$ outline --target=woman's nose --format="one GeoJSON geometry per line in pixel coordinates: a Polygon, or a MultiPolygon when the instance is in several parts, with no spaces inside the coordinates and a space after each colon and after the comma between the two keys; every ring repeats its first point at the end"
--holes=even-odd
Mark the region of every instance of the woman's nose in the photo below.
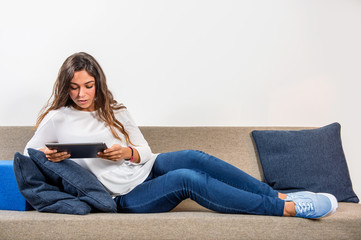
{"type": "Polygon", "coordinates": [[[81,87],[80,87],[79,91],[79,95],[78,93],[79,97],[81,97],[85,96],[85,90],[86,92],[85,88],[81,87]]]}

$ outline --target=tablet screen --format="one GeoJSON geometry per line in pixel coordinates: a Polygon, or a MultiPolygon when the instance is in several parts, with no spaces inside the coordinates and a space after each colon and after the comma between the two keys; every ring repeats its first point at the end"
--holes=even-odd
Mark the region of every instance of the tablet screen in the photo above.
{"type": "Polygon", "coordinates": [[[48,144],[44,144],[50,149],[55,149],[59,152],[61,152],[65,151],[71,154],[70,158],[97,158],[97,153],[103,151],[108,148],[107,147],[105,143],[46,143],[48,144]]]}

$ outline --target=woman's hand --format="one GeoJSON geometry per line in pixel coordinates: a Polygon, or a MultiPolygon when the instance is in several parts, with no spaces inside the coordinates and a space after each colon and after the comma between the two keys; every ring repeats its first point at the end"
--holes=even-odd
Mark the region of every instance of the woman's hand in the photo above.
{"type": "Polygon", "coordinates": [[[47,148],[42,148],[44,149],[38,149],[41,151],[45,153],[46,157],[49,161],[55,162],[59,162],[65,159],[70,158],[71,155],[69,153],[65,152],[57,152],[57,150],[51,150],[47,148]]]}
{"type": "Polygon", "coordinates": [[[124,159],[130,159],[132,154],[131,149],[127,147],[123,147],[118,144],[114,144],[113,146],[103,151],[98,153],[98,157],[105,159],[114,161],[118,161],[124,159]]]}

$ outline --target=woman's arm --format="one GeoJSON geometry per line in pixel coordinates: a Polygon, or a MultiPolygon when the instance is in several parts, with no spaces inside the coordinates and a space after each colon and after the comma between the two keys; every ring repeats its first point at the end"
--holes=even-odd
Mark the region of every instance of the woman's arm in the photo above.
{"type": "Polygon", "coordinates": [[[148,143],[145,139],[139,128],[127,110],[124,111],[124,112],[127,119],[124,126],[126,131],[128,132],[131,142],[132,140],[132,144],[131,146],[136,153],[139,154],[139,163],[143,164],[144,163],[150,160],[152,156],[152,152],[150,147],[149,147],[148,143]]]}
{"type": "MultiPolygon", "coordinates": [[[[152,153],[150,148],[148,144],[140,130],[126,109],[123,109],[115,113],[118,120],[122,123],[126,131],[127,132],[132,143],[130,146],[133,150],[133,162],[142,164],[146,162],[151,159],[152,153]]],[[[131,149],[128,147],[123,147],[117,144],[115,144],[104,152],[100,153],[99,157],[105,158],[111,160],[117,161],[123,159],[131,159],[131,149]]]]}
{"type": "Polygon", "coordinates": [[[50,112],[43,120],[36,130],[33,136],[29,141],[26,146],[24,150],[24,155],[28,156],[28,152],[27,149],[29,148],[33,148],[38,150],[42,150],[46,149],[45,143],[58,142],[58,140],[53,122],[53,120],[54,112],[50,112]]]}
{"type": "Polygon", "coordinates": [[[55,127],[54,128],[53,118],[56,114],[56,111],[53,111],[47,114],[43,120],[36,130],[33,137],[30,140],[27,144],[24,150],[24,155],[28,155],[28,148],[33,148],[41,151],[45,153],[45,154],[48,159],[49,160],[53,162],[58,162],[70,157],[70,156],[71,155],[66,152],[57,152],[57,150],[52,150],[48,149],[45,145],[46,143],[57,142],[58,142],[58,140],[55,127]]]}

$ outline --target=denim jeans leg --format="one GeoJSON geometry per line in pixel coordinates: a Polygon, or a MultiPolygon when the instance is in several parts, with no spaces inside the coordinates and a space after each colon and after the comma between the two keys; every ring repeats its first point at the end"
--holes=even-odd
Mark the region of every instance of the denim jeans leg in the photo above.
{"type": "Polygon", "coordinates": [[[283,214],[284,202],[277,197],[279,194],[267,185],[252,177],[235,167],[217,158],[199,151],[188,150],[176,152],[160,154],[155,163],[149,178],[143,183],[124,196],[120,196],[116,198],[119,212],[164,212],[169,211],[179,204],[183,200],[187,198],[191,198],[203,206],[215,211],[225,213],[245,213],[281,216],[283,214]]]}
{"type": "Polygon", "coordinates": [[[213,156],[200,151],[192,150],[184,150],[175,152],[163,153],[158,156],[153,168],[153,173],[155,176],[159,176],[173,170],[180,169],[191,169],[206,173],[216,179],[234,187],[253,193],[274,197],[278,197],[278,192],[274,190],[268,185],[251,176],[243,171],[224,161],[213,156]]]}
{"type": "Polygon", "coordinates": [[[122,196],[118,196],[115,200],[118,206],[118,212],[147,213],[162,212],[166,212],[171,210],[186,198],[190,198],[206,208],[223,213],[245,213],[252,214],[273,215],[282,216],[284,205],[284,201],[277,198],[256,194],[241,190],[211,177],[206,173],[188,169],[177,169],[147,181],[139,185],[129,193],[122,196]]]}

